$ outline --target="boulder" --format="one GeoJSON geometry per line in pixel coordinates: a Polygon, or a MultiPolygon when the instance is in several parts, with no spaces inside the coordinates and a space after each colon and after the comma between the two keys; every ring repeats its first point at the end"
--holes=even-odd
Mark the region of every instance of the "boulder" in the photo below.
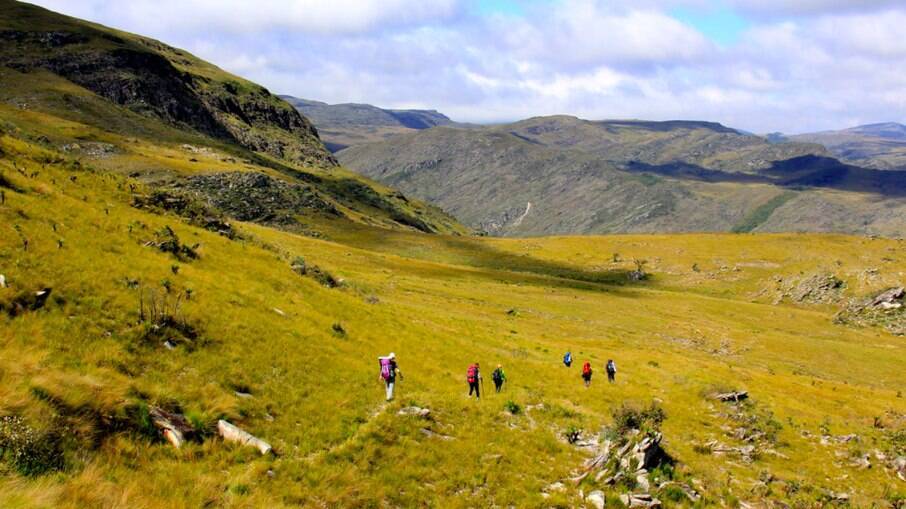
{"type": "Polygon", "coordinates": [[[191,426],[183,415],[174,413],[167,412],[157,407],[152,407],[149,412],[152,423],[173,446],[178,449],[185,443],[187,437],[191,436],[194,432],[194,428],[191,426]]]}
{"type": "Polygon", "coordinates": [[[602,491],[593,491],[586,497],[586,501],[593,507],[596,509],[604,509],[606,505],[606,497],[602,491]]]}
{"type": "Polygon", "coordinates": [[[224,420],[219,420],[217,426],[219,435],[226,441],[238,443],[244,445],[254,447],[258,449],[262,455],[272,452],[273,450],[270,444],[252,435],[238,427],[224,420]]]}
{"type": "Polygon", "coordinates": [[[747,391],[732,391],[732,392],[717,394],[713,397],[716,399],[723,402],[736,402],[747,399],[748,395],[747,391]]]}
{"type": "Polygon", "coordinates": [[[429,419],[431,412],[428,408],[422,408],[414,406],[406,407],[399,410],[398,415],[420,417],[418,418],[429,419]]]}
{"type": "Polygon", "coordinates": [[[899,301],[903,300],[906,295],[906,288],[902,287],[893,288],[883,292],[874,299],[871,304],[873,306],[881,306],[886,305],[890,306],[895,305],[899,308],[902,304],[899,301]]]}

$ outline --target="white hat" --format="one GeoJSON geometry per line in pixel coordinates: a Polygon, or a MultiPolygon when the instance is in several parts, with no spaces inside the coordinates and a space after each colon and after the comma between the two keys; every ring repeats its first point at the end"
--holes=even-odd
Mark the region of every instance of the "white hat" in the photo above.
{"type": "Polygon", "coordinates": [[[388,357],[391,359],[395,359],[395,353],[391,352],[388,357]]]}

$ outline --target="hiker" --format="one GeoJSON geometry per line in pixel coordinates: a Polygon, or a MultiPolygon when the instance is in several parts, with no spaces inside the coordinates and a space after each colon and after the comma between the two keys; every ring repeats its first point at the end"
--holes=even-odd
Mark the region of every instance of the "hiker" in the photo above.
{"type": "Polygon", "coordinates": [[[391,352],[387,357],[379,357],[380,366],[381,368],[380,379],[384,381],[386,385],[386,401],[391,401],[394,395],[395,381],[398,374],[401,380],[404,376],[397,366],[395,354],[391,352]]]}
{"type": "Polygon", "coordinates": [[[583,365],[582,372],[582,376],[586,388],[590,387],[590,383],[592,376],[592,372],[591,363],[587,360],[583,365]]]}
{"type": "Polygon", "coordinates": [[[608,379],[611,383],[615,381],[616,367],[614,362],[612,359],[607,361],[606,368],[608,379]]]}
{"type": "Polygon", "coordinates": [[[495,385],[496,391],[497,393],[501,392],[501,388],[506,381],[507,380],[506,375],[502,367],[499,363],[497,367],[492,374],[492,378],[495,385]]]}
{"type": "Polygon", "coordinates": [[[566,367],[571,367],[572,361],[572,356],[570,351],[567,351],[565,355],[564,354],[563,362],[566,367]]]}
{"type": "Polygon", "coordinates": [[[469,397],[471,397],[474,391],[476,397],[480,399],[480,386],[483,381],[480,371],[479,363],[477,362],[469,366],[467,373],[467,380],[469,384],[469,397]]]}

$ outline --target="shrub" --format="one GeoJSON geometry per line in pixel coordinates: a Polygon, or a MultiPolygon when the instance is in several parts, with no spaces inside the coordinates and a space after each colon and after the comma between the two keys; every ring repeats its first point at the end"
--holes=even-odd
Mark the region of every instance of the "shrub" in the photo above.
{"type": "Polygon", "coordinates": [[[504,409],[508,412],[513,415],[517,415],[521,412],[521,408],[518,404],[511,400],[508,400],[504,405],[504,409]]]}
{"type": "Polygon", "coordinates": [[[297,256],[291,263],[291,267],[293,271],[302,276],[306,275],[307,271],[307,267],[305,259],[301,256],[297,256]]]}
{"type": "Polygon", "coordinates": [[[651,431],[657,431],[660,427],[661,423],[666,419],[666,414],[664,410],[653,402],[648,408],[641,409],[625,404],[613,411],[613,417],[614,421],[613,428],[620,436],[631,430],[637,430],[646,432],[651,431]]]}
{"type": "Polygon", "coordinates": [[[64,466],[64,456],[60,436],[52,431],[40,431],[30,426],[20,416],[2,416],[0,420],[0,458],[6,459],[14,470],[25,476],[37,476],[51,471],[62,470],[64,466]]]}

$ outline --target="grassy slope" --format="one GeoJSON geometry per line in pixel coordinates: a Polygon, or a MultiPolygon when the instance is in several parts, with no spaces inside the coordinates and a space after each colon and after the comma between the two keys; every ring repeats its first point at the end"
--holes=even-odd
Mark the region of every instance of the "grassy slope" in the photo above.
{"type": "Polygon", "coordinates": [[[872,428],[873,418],[906,413],[902,367],[906,357],[904,342],[879,331],[831,325],[832,307],[773,306],[763,290],[777,276],[830,268],[849,282],[853,296],[903,281],[903,243],[836,236],[747,235],[630,236],[504,240],[419,235],[340,222],[311,223],[333,241],[316,240],[249,224],[241,227],[245,240],[234,241],[129,207],[124,176],[32,162],[46,150],[3,135],[0,171],[20,192],[5,189],[6,203],[0,207],[0,269],[13,287],[0,290],[0,299],[47,285],[62,299],[35,313],[0,321],[0,410],[22,414],[38,428],[78,407],[69,424],[75,436],[66,471],[30,480],[4,469],[0,478],[0,507],[196,507],[207,504],[231,506],[535,506],[578,503],[567,496],[544,501],[539,492],[544,485],[567,475],[583,458],[556,435],[570,425],[596,431],[621,402],[663,400],[667,446],[692,477],[703,480],[711,503],[757,498],[749,493],[763,470],[803,484],[802,500],[818,499],[820,487],[853,492],[858,506],[885,499],[902,486],[880,467],[865,471],[837,466],[834,450],[800,434],[826,424],[834,434],[860,433],[863,449],[883,448],[882,431],[872,428]],[[91,415],[122,415],[141,402],[176,404],[205,424],[224,416],[271,442],[282,454],[271,459],[212,440],[178,451],[131,431],[112,432],[92,421],[91,415]],[[752,465],[695,452],[692,445],[722,434],[701,391],[727,385],[745,388],[783,424],[778,449],[787,458],[764,456],[752,465]],[[124,283],[136,278],[149,288],[168,278],[176,290],[193,289],[183,313],[206,340],[193,351],[140,342],[136,291],[124,283]],[[473,360],[506,365],[512,382],[506,393],[478,403],[465,398],[464,370],[473,360]],[[200,243],[201,259],[186,264],[142,244],[163,225],[171,225],[185,243],[200,243]],[[395,350],[406,376],[397,402],[384,409],[374,357],[395,350]],[[346,288],[329,290],[290,271],[289,260],[298,255],[346,279],[346,288]],[[411,402],[434,410],[433,430],[456,437],[448,442],[423,436],[421,423],[394,415],[397,408],[411,402]],[[590,391],[581,388],[577,370],[562,369],[558,358],[569,347],[579,360],[591,358],[599,373],[590,391]],[[616,284],[632,263],[612,263],[613,252],[625,259],[646,258],[656,278],[643,285],[616,284]],[[507,398],[524,406],[544,402],[549,409],[511,417],[500,412],[507,398]],[[612,356],[620,364],[619,384],[600,383],[603,362],[612,356]],[[55,409],[34,395],[37,387],[62,402],[55,409]],[[235,385],[247,386],[255,397],[246,400],[233,394],[235,385]],[[330,330],[336,322],[349,332],[343,339],[330,330]],[[15,227],[31,242],[25,252],[15,227]],[[867,267],[879,268],[878,276],[864,276],[867,267]]]}

